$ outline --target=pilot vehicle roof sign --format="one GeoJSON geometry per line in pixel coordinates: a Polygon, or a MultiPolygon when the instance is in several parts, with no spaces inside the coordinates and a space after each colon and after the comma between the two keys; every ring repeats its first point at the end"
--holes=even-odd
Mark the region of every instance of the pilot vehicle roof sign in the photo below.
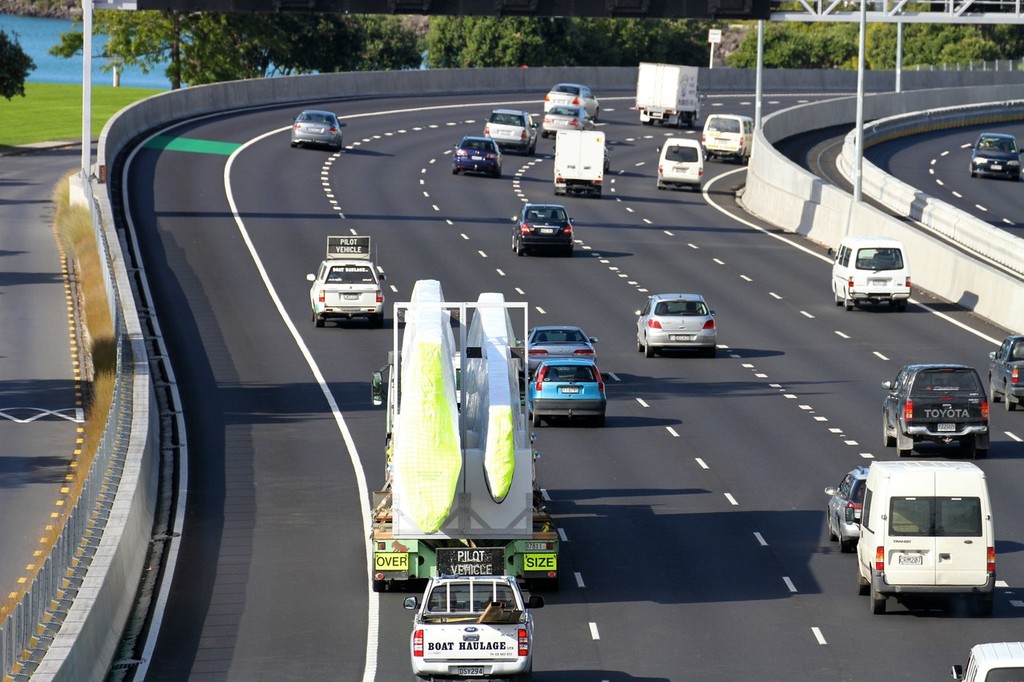
{"type": "Polygon", "coordinates": [[[371,236],[328,236],[326,259],[348,259],[371,260],[371,236]]]}

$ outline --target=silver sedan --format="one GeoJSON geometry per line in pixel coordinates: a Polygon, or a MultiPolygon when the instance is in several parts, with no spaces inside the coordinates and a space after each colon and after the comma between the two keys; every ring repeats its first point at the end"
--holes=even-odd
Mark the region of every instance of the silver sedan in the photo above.
{"type": "Polygon", "coordinates": [[[696,349],[706,357],[715,357],[717,346],[717,328],[714,311],[710,310],[702,296],[698,294],[667,294],[650,295],[643,310],[637,310],[637,350],[649,358],[666,349],[696,349]]]}
{"type": "Polygon", "coordinates": [[[542,326],[531,329],[528,336],[529,350],[528,368],[531,375],[538,365],[543,361],[553,359],[573,358],[596,359],[594,345],[598,340],[593,337],[589,337],[581,328],[573,326],[542,326]]]}
{"type": "Polygon", "coordinates": [[[342,128],[346,125],[341,122],[333,112],[317,110],[306,110],[299,114],[293,121],[291,132],[291,146],[310,145],[325,146],[337,150],[341,149],[343,142],[343,135],[342,128]]]}
{"type": "Polygon", "coordinates": [[[561,106],[553,106],[544,115],[542,126],[542,137],[557,136],[557,132],[563,130],[573,131],[580,130],[596,130],[596,125],[593,120],[582,106],[575,106],[563,105],[561,106]]]}

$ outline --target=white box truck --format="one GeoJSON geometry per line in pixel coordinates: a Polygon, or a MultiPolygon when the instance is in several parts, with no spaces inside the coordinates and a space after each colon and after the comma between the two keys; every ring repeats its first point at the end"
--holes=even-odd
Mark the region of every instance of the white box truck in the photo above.
{"type": "Polygon", "coordinates": [[[606,137],[602,131],[559,131],[557,135],[554,165],[554,194],[582,193],[599,198],[601,197],[606,156],[606,137]]]}
{"type": "Polygon", "coordinates": [[[700,116],[700,95],[698,87],[698,67],[656,63],[639,63],[635,107],[639,111],[641,123],[647,125],[659,122],[680,127],[686,126],[692,128],[700,116]]]}

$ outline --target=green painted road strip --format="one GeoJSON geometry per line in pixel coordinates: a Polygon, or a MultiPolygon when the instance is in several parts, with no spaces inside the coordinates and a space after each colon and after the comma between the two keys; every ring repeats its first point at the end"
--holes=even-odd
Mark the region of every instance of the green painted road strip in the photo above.
{"type": "Polygon", "coordinates": [[[192,153],[219,154],[229,156],[239,148],[241,144],[181,137],[165,136],[160,135],[153,138],[146,143],[145,147],[192,153]]]}

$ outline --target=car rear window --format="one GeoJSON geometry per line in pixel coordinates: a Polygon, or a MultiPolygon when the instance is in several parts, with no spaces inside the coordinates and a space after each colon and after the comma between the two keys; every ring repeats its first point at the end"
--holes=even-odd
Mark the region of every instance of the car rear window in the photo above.
{"type": "Polygon", "coordinates": [[[449,583],[432,590],[427,600],[427,611],[446,613],[482,613],[492,601],[501,602],[507,604],[514,604],[514,597],[509,586],[502,583],[449,583]]]}
{"type": "Polygon", "coordinates": [[[370,284],[375,283],[375,279],[373,274],[369,267],[363,266],[346,265],[344,266],[332,266],[328,274],[326,281],[330,283],[359,284],[363,283],[370,284]]]}
{"type": "Polygon", "coordinates": [[[524,121],[522,115],[507,113],[498,113],[494,112],[491,116],[489,120],[492,123],[515,126],[524,126],[524,121]]]}
{"type": "Polygon", "coordinates": [[[544,382],[554,381],[558,382],[581,381],[595,381],[594,367],[587,365],[548,365],[543,377],[544,382]]]}
{"type": "Polygon", "coordinates": [[[890,499],[889,532],[891,536],[930,537],[977,537],[982,535],[981,503],[979,497],[894,497],[890,499]]]}
{"type": "Polygon", "coordinates": [[[727,133],[740,133],[740,122],[736,119],[714,117],[708,123],[708,131],[727,133]]]}
{"type": "Polygon", "coordinates": [[[676,145],[666,148],[665,157],[666,161],[683,162],[696,162],[698,158],[697,148],[689,146],[676,145]]]}
{"type": "Polygon", "coordinates": [[[963,369],[947,369],[923,370],[916,375],[910,395],[926,396],[967,394],[976,394],[982,391],[981,381],[976,372],[968,367],[963,369]]]}
{"type": "Polygon", "coordinates": [[[855,265],[857,269],[878,271],[885,270],[899,270],[904,268],[904,264],[901,249],[892,247],[884,248],[862,248],[857,250],[855,265]]]}
{"type": "Polygon", "coordinates": [[[579,95],[579,87],[568,85],[558,85],[552,90],[555,92],[573,95],[579,95]]]}
{"type": "Polygon", "coordinates": [[[662,301],[656,304],[655,311],[655,315],[677,315],[681,316],[688,315],[707,315],[707,309],[704,303],[700,301],[690,301],[680,300],[678,301],[662,301]]]}

